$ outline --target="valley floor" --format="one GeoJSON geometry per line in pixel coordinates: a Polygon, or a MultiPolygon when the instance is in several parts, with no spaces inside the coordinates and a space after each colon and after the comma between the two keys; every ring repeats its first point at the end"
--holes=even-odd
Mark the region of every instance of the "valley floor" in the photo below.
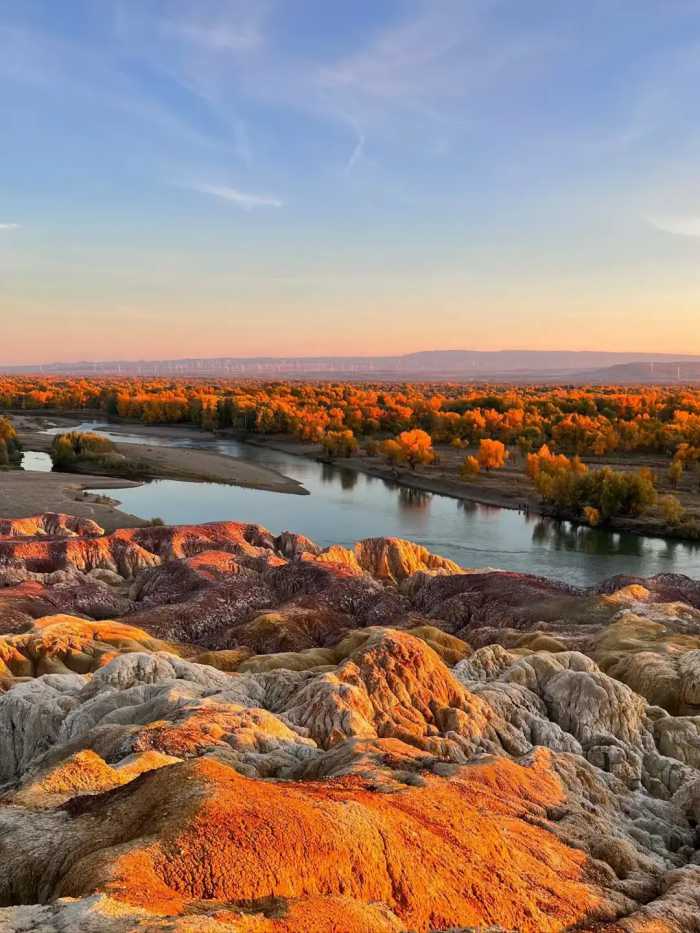
{"type": "MultiPolygon", "coordinates": [[[[406,467],[391,467],[380,458],[361,455],[333,460],[334,465],[387,480],[414,490],[452,497],[466,502],[521,511],[529,514],[573,519],[573,516],[562,516],[543,504],[528,477],[518,456],[501,470],[483,473],[467,481],[459,476],[460,467],[468,451],[447,446],[436,447],[439,462],[412,470],[406,467]]],[[[249,488],[295,494],[306,494],[306,490],[296,481],[266,466],[212,451],[189,448],[156,447],[119,442],[116,449],[130,462],[138,461],[145,478],[162,478],[208,482],[228,483],[249,488]]],[[[646,466],[656,474],[659,495],[677,495],[690,521],[700,525],[700,486],[696,474],[686,473],[677,489],[667,481],[668,462],[661,457],[617,455],[603,458],[584,458],[591,468],[610,467],[616,470],[635,470],[646,466]]],[[[315,460],[324,459],[321,445],[296,440],[287,435],[248,435],[242,438],[239,433],[223,431],[218,436],[232,436],[249,444],[315,460]]],[[[684,539],[683,531],[667,523],[656,509],[640,517],[615,519],[608,524],[611,530],[668,539],[684,539]]],[[[200,439],[217,435],[186,425],[150,425],[116,421],[109,424],[114,434],[200,439]]],[[[39,432],[50,422],[45,416],[13,414],[14,419],[24,449],[48,450],[51,437],[39,432]]],[[[73,418],[50,417],[51,424],[63,424],[68,431],[79,423],[73,418]]],[[[81,488],[98,488],[92,484],[81,483],[81,488]]],[[[108,528],[117,527],[107,519],[108,528]]],[[[42,509],[51,507],[42,500],[42,509]]],[[[126,472],[114,475],[134,476],[126,472]]]]}

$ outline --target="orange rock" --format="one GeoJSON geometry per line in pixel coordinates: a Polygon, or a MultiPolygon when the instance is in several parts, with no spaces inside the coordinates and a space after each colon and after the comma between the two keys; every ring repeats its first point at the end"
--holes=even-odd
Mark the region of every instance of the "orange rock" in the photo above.
{"type": "MultiPolygon", "coordinates": [[[[356,778],[316,784],[274,783],[250,780],[214,760],[202,759],[147,774],[120,791],[97,798],[80,798],[72,808],[72,833],[84,832],[103,842],[101,851],[88,850],[57,884],[54,896],[83,896],[97,890],[162,915],[186,912],[196,902],[259,905],[274,897],[318,904],[320,898],[352,898],[358,925],[342,927],[344,933],[367,933],[363,907],[381,902],[411,930],[425,931],[458,925],[500,925],[528,933],[564,930],[590,916],[612,919],[613,910],[596,884],[595,870],[582,852],[568,848],[542,825],[548,807],[564,802],[562,787],[550,769],[550,754],[541,750],[528,768],[505,759],[461,769],[453,780],[429,779],[427,786],[389,794],[370,793],[356,778]]],[[[304,926],[308,912],[297,904],[294,916],[260,929],[293,932],[342,929],[317,916],[314,926],[304,926]]]]}

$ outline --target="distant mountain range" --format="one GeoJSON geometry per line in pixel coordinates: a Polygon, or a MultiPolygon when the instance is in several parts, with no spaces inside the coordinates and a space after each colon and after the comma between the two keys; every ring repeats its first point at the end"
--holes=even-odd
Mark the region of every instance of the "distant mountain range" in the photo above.
{"type": "Polygon", "coordinates": [[[488,382],[530,382],[534,381],[584,383],[683,383],[700,381],[700,356],[685,355],[583,351],[536,351],[518,350],[488,351],[449,350],[445,351],[427,351],[395,356],[247,357],[192,358],[167,360],[113,361],[85,361],[15,366],[0,366],[0,372],[10,374],[159,376],[174,377],[265,378],[387,380],[414,381],[436,379],[488,382]]]}

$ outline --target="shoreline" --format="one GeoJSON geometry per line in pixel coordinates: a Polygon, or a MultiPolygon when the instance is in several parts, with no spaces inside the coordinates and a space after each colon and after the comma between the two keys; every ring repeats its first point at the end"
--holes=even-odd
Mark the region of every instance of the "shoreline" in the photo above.
{"type": "Polygon", "coordinates": [[[107,496],[100,496],[99,491],[140,487],[142,482],[88,474],[76,474],[17,470],[3,473],[0,478],[0,518],[26,518],[45,512],[65,513],[91,519],[109,533],[120,528],[141,527],[148,524],[154,516],[141,517],[122,510],[120,501],[107,496]]]}
{"type": "MultiPolygon", "coordinates": [[[[501,508],[544,519],[569,523],[577,527],[592,528],[575,516],[562,514],[543,505],[533,489],[518,488],[525,484],[507,486],[508,478],[515,470],[482,475],[479,480],[470,482],[442,476],[434,477],[415,471],[393,468],[373,458],[359,456],[329,460],[323,459],[321,446],[301,441],[258,435],[245,436],[235,435],[241,442],[330,465],[342,469],[348,469],[407,488],[443,496],[489,508],[501,508]],[[488,481],[501,480],[499,487],[486,491],[474,487],[488,481]]],[[[700,541],[684,536],[662,522],[641,518],[616,518],[597,529],[602,532],[625,533],[700,547],[700,541]]]]}
{"type": "MultiPolygon", "coordinates": [[[[100,494],[100,490],[115,490],[139,487],[151,480],[173,480],[196,483],[215,483],[290,495],[310,495],[301,483],[271,468],[211,450],[185,447],[150,446],[146,444],[114,442],[116,451],[141,472],[132,478],[118,472],[100,472],[86,464],[85,468],[69,472],[37,471],[19,469],[3,471],[0,475],[0,518],[25,518],[43,512],[67,513],[94,520],[108,532],[124,527],[143,527],[157,515],[134,515],[122,509],[120,500],[100,494]]],[[[23,413],[15,418],[24,451],[50,452],[53,436],[41,432],[50,424],[70,431],[82,423],[74,417],[55,417],[23,413]]],[[[134,434],[153,434],[165,437],[201,437],[208,433],[196,428],[136,425],[121,423],[113,433],[134,434]]],[[[105,418],[99,421],[112,425],[111,421],[105,418]]]]}
{"type": "MultiPolygon", "coordinates": [[[[578,527],[591,528],[575,516],[562,514],[542,504],[523,472],[508,465],[503,470],[482,474],[477,480],[465,481],[443,474],[435,476],[420,472],[390,467],[376,458],[357,456],[329,461],[323,458],[321,445],[291,439],[285,435],[249,435],[233,430],[211,431],[188,425],[146,425],[108,416],[103,413],[84,412],[83,421],[92,417],[109,426],[113,434],[158,435],[164,437],[231,438],[254,447],[264,448],[363,474],[410,489],[442,496],[488,508],[501,508],[544,519],[569,523],[578,527]]],[[[660,519],[640,518],[616,518],[600,528],[600,532],[625,533],[700,547],[698,540],[683,535],[660,519]]],[[[281,489],[276,485],[233,482],[241,487],[308,495],[302,484],[270,468],[255,466],[257,470],[264,470],[282,478],[294,487],[281,489]]],[[[66,418],[40,411],[23,417],[66,422],[66,430],[76,426],[73,413],[66,418]]],[[[180,454],[192,448],[145,447],[146,445],[114,442],[117,447],[156,451],[176,451],[180,454]]],[[[175,473],[152,478],[177,479],[195,482],[206,482],[212,479],[175,473]]],[[[212,451],[206,451],[207,455],[242,464],[249,462],[212,451]]],[[[439,449],[442,458],[463,457],[464,451],[452,452],[439,449]]],[[[109,480],[111,488],[117,488],[116,476],[103,476],[99,479],[109,480]]]]}
{"type": "MultiPolygon", "coordinates": [[[[64,471],[69,475],[93,475],[114,480],[138,481],[166,479],[202,483],[217,483],[292,495],[308,495],[308,491],[297,481],[272,468],[213,450],[191,447],[173,447],[114,441],[115,452],[124,458],[124,470],[117,464],[112,468],[102,469],[98,463],[92,463],[88,460],[83,464],[78,463],[74,470],[64,471]]],[[[25,426],[17,434],[24,450],[50,453],[53,437],[36,429],[28,431],[25,426]]],[[[126,437],[130,434],[157,435],[165,437],[192,437],[195,431],[200,438],[204,432],[193,429],[187,433],[167,428],[155,432],[147,429],[140,431],[121,431],[126,437]]],[[[76,425],[66,425],[67,430],[76,425]]]]}

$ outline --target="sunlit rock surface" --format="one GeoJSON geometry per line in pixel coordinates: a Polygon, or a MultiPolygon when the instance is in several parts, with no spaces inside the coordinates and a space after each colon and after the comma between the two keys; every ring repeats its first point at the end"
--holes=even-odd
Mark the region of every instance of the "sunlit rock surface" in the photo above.
{"type": "Polygon", "coordinates": [[[247,933],[399,933],[453,930],[600,931],[607,933],[681,933],[700,929],[700,590],[692,579],[665,575],[648,581],[619,579],[589,592],[521,574],[467,571],[408,542],[381,538],[323,550],[304,537],[234,522],[122,530],[108,536],[67,516],[37,516],[0,529],[0,931],[239,931],[247,933]]]}

